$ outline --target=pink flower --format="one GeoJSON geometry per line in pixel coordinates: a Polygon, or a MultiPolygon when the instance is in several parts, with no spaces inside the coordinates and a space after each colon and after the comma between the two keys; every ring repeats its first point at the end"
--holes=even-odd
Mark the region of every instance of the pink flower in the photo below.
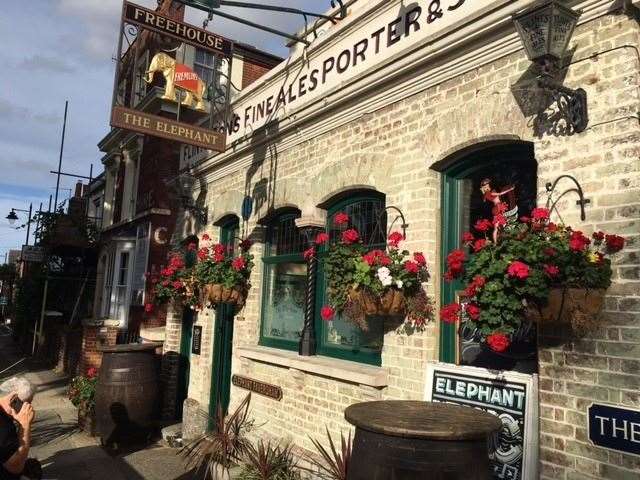
{"type": "Polygon", "coordinates": [[[237,271],[240,271],[245,268],[246,264],[245,258],[241,257],[236,257],[232,262],[232,268],[237,271]]]}
{"type": "Polygon", "coordinates": [[[346,213],[342,212],[338,212],[334,217],[334,224],[337,225],[343,225],[348,223],[349,221],[349,217],[346,213]]]}
{"type": "Polygon", "coordinates": [[[495,333],[490,335],[486,338],[486,342],[493,351],[498,352],[502,352],[506,350],[509,346],[510,342],[509,338],[505,335],[500,333],[495,333]]]}
{"type": "Polygon", "coordinates": [[[320,314],[322,319],[326,321],[327,321],[331,320],[334,316],[335,314],[335,310],[330,306],[324,305],[321,309],[320,314]]]}
{"type": "Polygon", "coordinates": [[[404,268],[407,272],[412,273],[418,273],[419,269],[419,265],[415,262],[408,260],[404,262],[404,268]]]}
{"type": "Polygon", "coordinates": [[[517,278],[522,280],[527,278],[529,275],[529,266],[522,262],[518,261],[514,261],[507,267],[507,274],[511,277],[517,278]]]}
{"type": "Polygon", "coordinates": [[[357,242],[359,238],[359,235],[356,229],[348,229],[342,233],[342,241],[346,244],[351,244],[357,242]]]}
{"type": "Polygon", "coordinates": [[[318,233],[315,239],[315,242],[317,245],[321,245],[325,243],[329,240],[329,236],[327,233],[323,232],[319,233],[318,233]]]}
{"type": "Polygon", "coordinates": [[[546,264],[542,266],[546,274],[550,277],[556,277],[559,273],[559,268],[554,265],[546,264]]]}
{"type": "Polygon", "coordinates": [[[460,311],[461,309],[459,303],[453,303],[442,307],[440,311],[440,317],[443,322],[448,323],[454,323],[458,320],[460,311]]]}
{"type": "Polygon", "coordinates": [[[534,208],[531,213],[531,215],[534,221],[541,221],[543,222],[548,220],[550,216],[550,213],[548,209],[544,208],[534,208]]]}
{"type": "Polygon", "coordinates": [[[404,235],[399,232],[393,232],[389,235],[388,239],[388,243],[390,247],[397,248],[399,244],[403,239],[404,241],[404,235]]]}
{"type": "Polygon", "coordinates": [[[423,253],[421,252],[415,252],[413,256],[415,261],[421,266],[425,266],[426,264],[426,259],[423,253]]]}

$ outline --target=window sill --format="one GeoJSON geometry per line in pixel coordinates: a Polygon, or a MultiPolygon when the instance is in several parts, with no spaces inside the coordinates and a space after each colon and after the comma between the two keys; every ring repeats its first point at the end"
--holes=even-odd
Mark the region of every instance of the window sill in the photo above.
{"type": "Polygon", "coordinates": [[[254,347],[242,347],[235,350],[240,357],[276,365],[362,385],[380,388],[388,385],[388,373],[386,369],[344,360],[321,356],[301,356],[295,352],[260,346],[254,347]]]}

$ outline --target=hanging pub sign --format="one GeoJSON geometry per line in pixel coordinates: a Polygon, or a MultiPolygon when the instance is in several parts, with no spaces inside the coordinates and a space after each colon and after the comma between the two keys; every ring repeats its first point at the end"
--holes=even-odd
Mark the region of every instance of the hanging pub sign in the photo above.
{"type": "Polygon", "coordinates": [[[450,364],[430,364],[427,368],[427,378],[424,397],[428,401],[453,403],[479,409],[498,416],[502,422],[502,429],[491,438],[489,448],[489,461],[492,472],[492,478],[496,480],[538,480],[538,405],[537,376],[507,371],[494,371],[476,367],[458,366],[450,364]]]}
{"type": "Polygon", "coordinates": [[[120,56],[116,69],[111,126],[220,152],[225,150],[226,142],[224,128],[205,128],[202,124],[217,125],[228,115],[230,92],[230,83],[220,77],[230,77],[233,43],[228,39],[189,24],[174,19],[160,11],[151,10],[126,1],[123,5],[122,19],[118,52],[120,56]],[[177,114],[175,119],[150,113],[133,108],[133,99],[138,94],[137,103],[141,100],[137,91],[144,91],[143,83],[152,84],[160,77],[164,79],[162,100],[177,104],[177,114]],[[185,44],[209,52],[218,58],[211,82],[207,85],[190,65],[185,64],[185,44]],[[160,42],[143,41],[140,37],[144,31],[160,35],[162,42],[173,41],[179,46],[163,50],[160,42]],[[154,57],[145,65],[139,66],[140,58],[138,49],[133,47],[136,42],[141,42],[143,47],[152,51],[154,57]],[[128,88],[127,78],[130,74],[136,91],[129,95],[125,92],[128,88]],[[180,116],[192,119],[192,124],[181,120],[180,116]],[[123,68],[124,64],[136,66],[134,70],[123,68]],[[123,38],[130,45],[123,49],[123,38]],[[177,60],[178,52],[182,52],[182,61],[177,60]]]}
{"type": "Polygon", "coordinates": [[[589,440],[596,446],[602,447],[630,454],[640,455],[640,411],[608,405],[592,404],[588,410],[588,426],[589,440]]]}

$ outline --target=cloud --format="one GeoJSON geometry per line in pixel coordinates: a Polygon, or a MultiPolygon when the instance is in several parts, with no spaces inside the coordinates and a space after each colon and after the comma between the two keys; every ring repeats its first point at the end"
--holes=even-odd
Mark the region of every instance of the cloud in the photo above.
{"type": "Polygon", "coordinates": [[[73,73],[76,69],[64,60],[63,59],[50,56],[39,55],[35,55],[24,59],[18,64],[18,67],[32,71],[36,70],[57,73],[73,73]]]}
{"type": "Polygon", "coordinates": [[[60,122],[60,116],[55,114],[41,113],[36,112],[26,107],[16,105],[3,98],[0,98],[0,122],[15,125],[15,122],[35,121],[35,122],[43,124],[52,124],[60,122]]]}

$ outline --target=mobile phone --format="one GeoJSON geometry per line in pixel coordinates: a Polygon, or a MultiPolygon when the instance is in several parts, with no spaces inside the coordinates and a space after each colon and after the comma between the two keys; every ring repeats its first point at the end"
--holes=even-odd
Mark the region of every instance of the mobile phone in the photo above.
{"type": "Polygon", "coordinates": [[[18,414],[22,407],[24,402],[17,396],[11,401],[10,405],[13,410],[18,414]]]}

